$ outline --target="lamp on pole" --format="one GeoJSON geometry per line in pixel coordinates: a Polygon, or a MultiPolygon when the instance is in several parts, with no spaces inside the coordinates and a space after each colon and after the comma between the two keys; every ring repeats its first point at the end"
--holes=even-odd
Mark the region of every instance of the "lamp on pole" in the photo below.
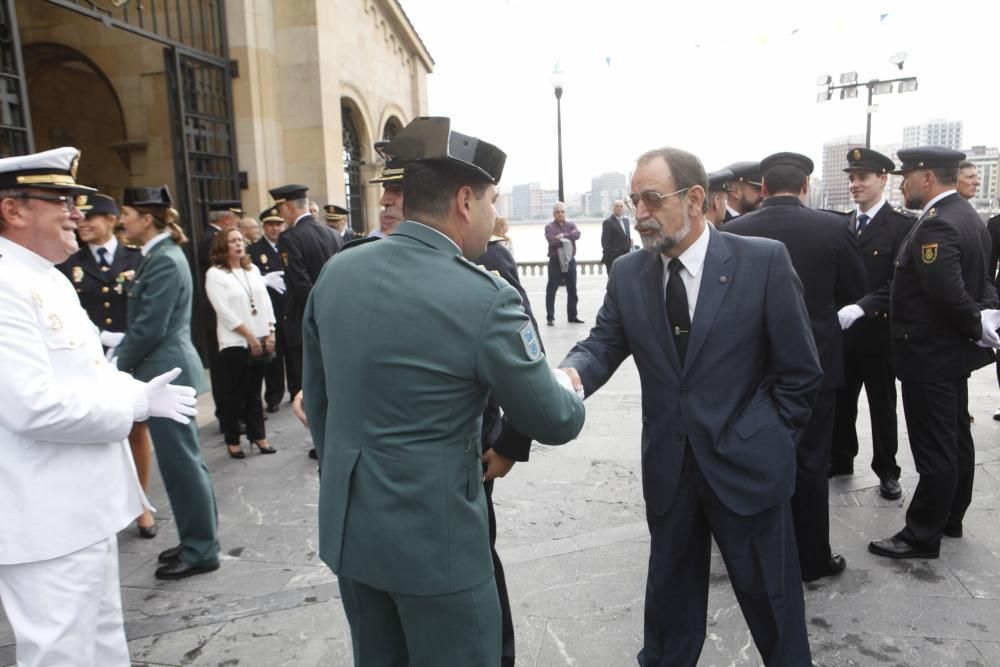
{"type": "MultiPolygon", "coordinates": [[[[865,87],[867,91],[866,120],[866,135],[865,144],[866,148],[871,148],[871,130],[872,114],[879,107],[873,103],[873,96],[892,92],[894,83],[898,83],[897,92],[902,93],[917,91],[918,86],[917,77],[902,77],[890,79],[872,79],[867,82],[859,83],[857,72],[847,72],[840,75],[839,84],[835,85],[829,75],[822,75],[817,81],[817,85],[823,88],[817,95],[817,102],[830,101],[833,90],[840,90],[840,99],[847,99],[857,98],[859,87],[865,87]]],[[[901,70],[908,55],[904,52],[897,52],[890,57],[890,62],[901,70]]]]}
{"type": "Polygon", "coordinates": [[[557,105],[557,135],[558,157],[558,197],[560,202],[565,202],[563,178],[562,142],[561,125],[561,99],[563,91],[564,74],[557,63],[551,75],[551,82],[553,86],[557,105]]]}

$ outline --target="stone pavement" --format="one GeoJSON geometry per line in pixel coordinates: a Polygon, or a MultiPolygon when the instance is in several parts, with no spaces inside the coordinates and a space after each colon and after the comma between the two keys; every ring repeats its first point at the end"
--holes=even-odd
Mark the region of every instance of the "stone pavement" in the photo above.
{"type": "MultiPolygon", "coordinates": [[[[316,518],[317,480],[315,466],[306,456],[309,438],[286,407],[268,420],[269,437],[280,452],[273,456],[250,455],[243,461],[229,459],[213,424],[202,428],[202,444],[218,497],[224,563],[219,571],[174,583],[155,581],[156,552],[177,543],[168,505],[156,472],[149,496],[159,509],[159,537],[141,541],[132,527],[120,534],[121,572],[127,631],[136,665],[300,666],[352,664],[350,638],[334,576],[318,558],[316,518]]],[[[506,568],[517,632],[518,666],[632,666],[641,643],[643,592],[648,549],[639,472],[640,390],[636,367],[629,360],[603,389],[587,401],[587,424],[579,440],[562,447],[534,446],[530,463],[518,464],[495,488],[500,550],[506,568]]],[[[866,435],[853,477],[835,479],[830,487],[832,544],[847,557],[848,569],[842,576],[806,586],[806,610],[815,660],[822,665],[1000,666],[1000,532],[996,527],[1000,501],[1000,424],[990,418],[1000,403],[992,367],[975,374],[969,389],[977,449],[976,489],[962,540],[944,539],[940,560],[893,561],[868,555],[866,544],[900,529],[908,496],[894,503],[879,498],[876,478],[865,466],[872,444],[866,435]]],[[[700,665],[756,665],[760,662],[717,553],[713,558],[708,633],[700,665]]],[[[555,327],[541,327],[552,363],[556,363],[588,327],[567,324],[561,314],[555,327]]],[[[581,317],[592,323],[603,294],[603,275],[580,277],[581,317]]],[[[908,491],[916,482],[900,408],[902,484],[908,491]]],[[[544,321],[544,276],[524,279],[533,304],[544,321]]],[[[0,666],[14,663],[13,637],[0,616],[0,666]]],[[[560,292],[556,306],[564,313],[564,291],[560,292]]],[[[866,416],[859,430],[867,435],[866,416]]]]}

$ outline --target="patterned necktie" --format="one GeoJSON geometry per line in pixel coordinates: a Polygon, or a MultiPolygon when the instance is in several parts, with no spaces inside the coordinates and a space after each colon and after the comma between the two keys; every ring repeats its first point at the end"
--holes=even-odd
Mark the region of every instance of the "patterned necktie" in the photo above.
{"type": "Polygon", "coordinates": [[[857,219],[857,234],[859,237],[865,228],[866,228],[870,218],[867,214],[862,213],[857,219]]]}
{"type": "Polygon", "coordinates": [[[98,260],[98,264],[102,271],[106,271],[110,269],[110,264],[107,257],[108,253],[107,249],[103,247],[99,247],[97,251],[99,259],[98,260]]]}
{"type": "Polygon", "coordinates": [[[678,258],[673,258],[667,263],[670,276],[666,288],[666,308],[668,320],[681,365],[683,366],[688,342],[688,336],[691,324],[686,290],[683,279],[678,275],[684,264],[678,258]]]}

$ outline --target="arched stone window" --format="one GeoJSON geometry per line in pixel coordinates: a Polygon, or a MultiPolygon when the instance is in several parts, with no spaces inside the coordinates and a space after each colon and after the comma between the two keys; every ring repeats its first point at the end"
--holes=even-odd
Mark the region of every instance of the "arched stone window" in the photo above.
{"type": "Polygon", "coordinates": [[[362,151],[361,137],[354,119],[354,112],[350,106],[342,103],[342,139],[346,206],[350,212],[349,224],[356,232],[363,233],[365,228],[363,194],[363,184],[361,179],[362,151]]]}

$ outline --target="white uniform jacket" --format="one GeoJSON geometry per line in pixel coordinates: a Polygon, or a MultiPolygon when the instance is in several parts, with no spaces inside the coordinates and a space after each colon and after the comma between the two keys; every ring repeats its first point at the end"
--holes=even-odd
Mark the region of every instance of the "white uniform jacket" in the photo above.
{"type": "Polygon", "coordinates": [[[97,331],[82,308],[72,285],[49,261],[0,236],[0,500],[0,564],[16,564],[46,560],[71,553],[116,534],[138,516],[146,503],[126,440],[137,408],[146,413],[146,399],[142,383],[112,367],[104,358],[97,331]]]}

